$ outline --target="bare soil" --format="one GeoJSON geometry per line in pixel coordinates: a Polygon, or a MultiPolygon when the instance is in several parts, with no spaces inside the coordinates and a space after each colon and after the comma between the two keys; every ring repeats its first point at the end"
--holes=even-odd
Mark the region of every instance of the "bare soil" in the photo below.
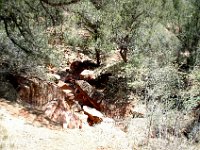
{"type": "Polygon", "coordinates": [[[93,127],[85,125],[82,129],[64,129],[60,126],[55,124],[44,117],[41,112],[34,111],[30,108],[28,108],[17,103],[12,103],[3,99],[0,99],[0,150],[27,150],[31,149],[38,150],[101,150],[169,150],[173,149],[188,150],[199,150],[200,146],[199,144],[191,143],[184,138],[175,137],[171,135],[168,139],[152,137],[148,136],[149,131],[148,124],[148,118],[132,118],[128,124],[127,130],[128,131],[124,132],[117,127],[112,125],[103,123],[93,126],[93,127]]]}
{"type": "Polygon", "coordinates": [[[126,150],[131,149],[126,137],[125,133],[119,129],[115,127],[102,125],[98,125],[94,127],[84,126],[83,129],[63,129],[59,126],[53,125],[49,122],[44,124],[45,121],[38,120],[38,118],[42,118],[41,115],[30,113],[30,111],[26,111],[25,107],[22,106],[16,103],[10,103],[7,101],[0,99],[0,126],[7,131],[3,132],[5,130],[0,130],[2,132],[1,135],[6,134],[6,138],[1,140],[1,149],[12,149],[25,150],[29,149],[40,150],[92,150],[126,150]]]}

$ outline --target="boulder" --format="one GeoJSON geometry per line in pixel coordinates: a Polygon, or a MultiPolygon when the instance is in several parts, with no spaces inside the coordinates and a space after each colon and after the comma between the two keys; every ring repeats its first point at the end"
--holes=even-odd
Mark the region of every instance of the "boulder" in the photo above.
{"type": "Polygon", "coordinates": [[[83,125],[89,124],[87,122],[87,120],[88,116],[83,113],[84,112],[80,110],[78,111],[74,111],[72,107],[71,109],[67,103],[66,105],[66,102],[60,99],[56,99],[48,103],[46,107],[45,114],[48,118],[58,124],[62,125],[62,126],[65,130],[66,128],[73,129],[77,128],[81,129],[83,125]]]}
{"type": "Polygon", "coordinates": [[[67,129],[65,128],[73,129],[77,128],[81,129],[82,127],[82,121],[79,117],[79,116],[73,113],[69,112],[65,112],[64,116],[63,117],[63,122],[64,120],[63,124],[63,128],[64,128],[67,129]]]}
{"type": "Polygon", "coordinates": [[[45,108],[44,106],[49,102],[52,100],[57,99],[66,100],[65,94],[60,87],[59,88],[56,84],[47,82],[37,78],[34,78],[28,79],[24,77],[17,77],[17,81],[19,85],[18,90],[18,94],[21,101],[29,104],[33,107],[34,107],[40,110],[44,110],[45,108]]]}
{"type": "Polygon", "coordinates": [[[82,80],[86,80],[87,81],[88,80],[95,79],[95,75],[94,71],[88,70],[83,70],[80,74],[80,79],[82,80]]]}
{"type": "Polygon", "coordinates": [[[61,122],[58,120],[60,120],[59,116],[61,116],[65,111],[69,111],[70,109],[69,105],[63,100],[61,99],[55,99],[51,101],[47,104],[46,104],[45,108],[46,107],[45,111],[44,111],[47,117],[48,117],[54,121],[57,122],[61,122]]]}
{"type": "Polygon", "coordinates": [[[90,126],[93,126],[95,124],[101,123],[103,120],[104,115],[100,112],[97,110],[93,108],[91,108],[87,106],[83,106],[84,113],[88,116],[88,122],[90,126]]]}
{"type": "Polygon", "coordinates": [[[101,110],[100,105],[101,101],[103,100],[104,96],[101,92],[99,92],[86,81],[82,80],[76,80],[75,83],[78,92],[76,94],[76,99],[80,101],[83,104],[88,106],[93,107],[98,110],[101,110]]]}

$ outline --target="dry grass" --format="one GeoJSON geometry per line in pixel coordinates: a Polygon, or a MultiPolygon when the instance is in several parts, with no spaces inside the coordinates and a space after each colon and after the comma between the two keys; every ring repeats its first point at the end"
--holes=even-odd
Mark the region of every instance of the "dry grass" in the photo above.
{"type": "MultiPolygon", "coordinates": [[[[6,150],[10,149],[14,149],[15,146],[13,142],[12,144],[12,142],[6,129],[6,128],[1,125],[1,121],[0,124],[0,150],[2,150],[6,149],[4,150],[8,149],[6,150]]],[[[1,115],[0,117],[0,122],[1,120],[1,115]]]]}
{"type": "Polygon", "coordinates": [[[95,127],[84,126],[83,129],[69,129],[65,130],[57,128],[53,130],[42,126],[33,124],[30,120],[28,122],[24,117],[15,115],[16,116],[11,115],[11,110],[15,109],[14,112],[17,113],[18,111],[17,105],[9,104],[1,104],[2,102],[0,100],[0,107],[1,105],[0,114],[1,117],[0,122],[0,135],[1,145],[0,149],[14,149],[25,150],[30,149],[47,150],[45,149],[53,150],[57,149],[58,150],[170,150],[174,149],[181,150],[198,150],[200,147],[199,143],[195,143],[190,140],[187,140],[185,137],[181,136],[174,135],[170,133],[163,134],[162,132],[167,130],[167,125],[175,128],[174,121],[182,121],[174,115],[181,116],[176,112],[175,114],[171,113],[171,118],[168,113],[168,118],[161,114],[160,110],[155,111],[149,116],[147,111],[146,118],[134,118],[124,121],[127,126],[125,133],[118,128],[112,125],[105,124],[105,123],[94,126],[95,127]],[[156,128],[159,134],[153,135],[156,128]]]}

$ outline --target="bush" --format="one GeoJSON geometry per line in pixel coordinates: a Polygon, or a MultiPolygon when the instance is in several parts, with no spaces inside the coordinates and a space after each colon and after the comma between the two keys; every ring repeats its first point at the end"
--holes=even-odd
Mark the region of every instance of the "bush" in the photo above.
{"type": "Polygon", "coordinates": [[[179,90],[183,87],[183,83],[180,76],[177,71],[173,66],[165,66],[167,67],[160,68],[156,68],[152,70],[151,69],[149,73],[148,86],[147,90],[148,92],[148,97],[150,97],[152,99],[156,99],[162,101],[164,101],[170,98],[170,97],[177,96],[179,92],[179,90]]]}

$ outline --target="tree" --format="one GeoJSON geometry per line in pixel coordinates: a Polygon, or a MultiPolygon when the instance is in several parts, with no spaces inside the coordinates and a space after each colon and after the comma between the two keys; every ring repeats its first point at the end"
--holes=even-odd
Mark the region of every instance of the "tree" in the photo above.
{"type": "Polygon", "coordinates": [[[200,8],[199,1],[195,0],[189,1],[178,0],[174,0],[171,2],[167,2],[163,3],[164,12],[160,14],[162,15],[165,14],[165,21],[170,22],[170,27],[168,26],[173,33],[177,36],[181,43],[181,47],[178,54],[177,58],[177,62],[183,70],[187,70],[192,69],[197,62],[198,51],[200,35],[199,31],[200,29],[200,15],[199,17],[200,8]]]}
{"type": "MultiPolygon", "coordinates": [[[[63,17],[62,13],[64,9],[61,7],[79,2],[74,0],[66,2],[67,1],[60,1],[60,2],[49,0],[15,0],[17,1],[9,0],[0,0],[0,25],[1,39],[0,39],[4,46],[3,47],[4,51],[1,51],[1,60],[3,61],[5,55],[7,58],[7,54],[11,55],[7,59],[10,63],[17,62],[21,62],[22,65],[30,65],[31,60],[36,63],[39,64],[40,61],[46,62],[59,60],[56,55],[51,47],[49,47],[48,42],[49,34],[45,31],[47,31],[49,27],[55,27],[62,23],[63,17]],[[28,59],[30,62],[25,63],[28,59]]],[[[16,67],[19,68],[19,63],[17,63],[16,67]]]]}
{"type": "MultiPolygon", "coordinates": [[[[95,45],[96,56],[99,56],[100,51],[109,51],[109,50],[118,48],[122,57],[125,63],[127,61],[127,54],[128,50],[132,45],[134,40],[134,36],[135,32],[144,21],[148,18],[152,17],[151,10],[153,10],[152,5],[156,2],[152,1],[150,2],[146,0],[141,1],[137,0],[132,1],[130,0],[124,0],[120,1],[116,0],[106,1],[95,1],[86,0],[81,3],[78,3],[72,10],[76,16],[77,13],[80,20],[80,24],[92,34],[93,40],[88,44],[95,45]]],[[[99,58],[97,58],[97,62],[99,63],[99,58]]]]}

